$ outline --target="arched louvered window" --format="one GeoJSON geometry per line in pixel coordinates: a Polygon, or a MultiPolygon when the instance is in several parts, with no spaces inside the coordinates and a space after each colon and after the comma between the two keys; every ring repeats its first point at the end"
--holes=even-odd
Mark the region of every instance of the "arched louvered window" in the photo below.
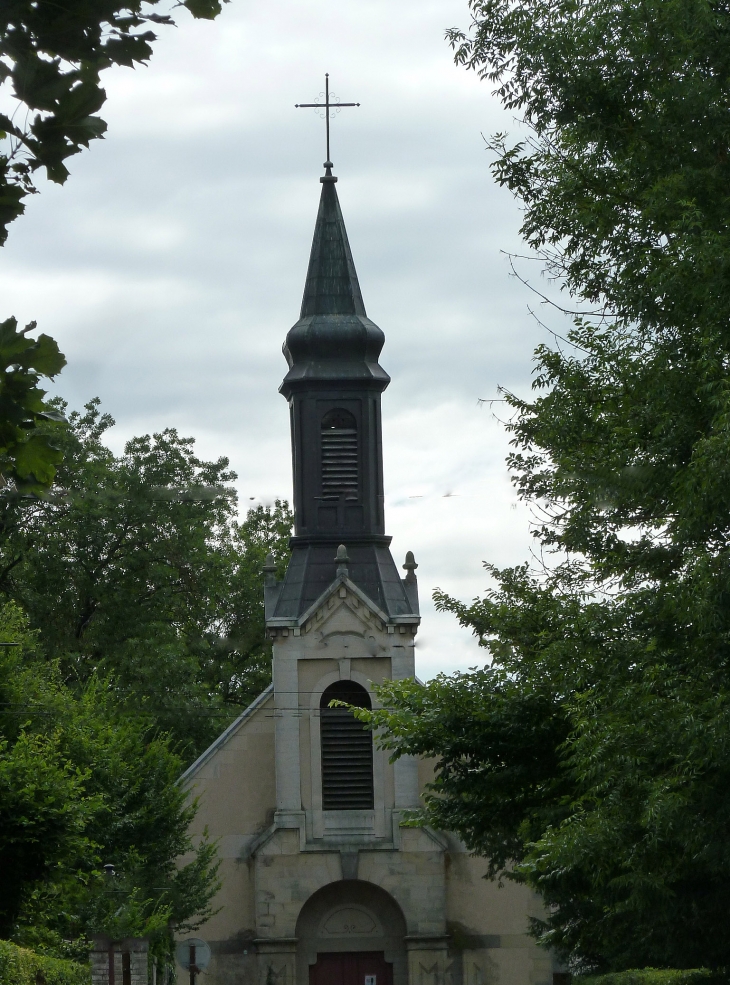
{"type": "Polygon", "coordinates": [[[363,687],[352,681],[337,681],[324,691],[320,704],[320,726],[323,810],[373,809],[374,803],[373,778],[373,750],[372,733],[363,726],[349,709],[340,707],[328,708],[329,703],[333,700],[339,700],[358,707],[370,708],[371,704],[368,693],[363,687]]]}
{"type": "Polygon", "coordinates": [[[321,425],[321,444],[322,458],[321,467],[322,495],[324,499],[338,499],[343,492],[347,499],[356,499],[358,495],[359,474],[358,461],[358,440],[357,423],[354,416],[346,409],[333,409],[324,415],[321,425]]]}

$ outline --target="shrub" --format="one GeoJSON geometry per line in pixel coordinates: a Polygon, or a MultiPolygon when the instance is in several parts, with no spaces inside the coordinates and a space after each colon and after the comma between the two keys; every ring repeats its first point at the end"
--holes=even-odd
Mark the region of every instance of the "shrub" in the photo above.
{"type": "Polygon", "coordinates": [[[0,985],[89,985],[91,978],[89,969],[72,961],[42,956],[6,941],[0,941],[0,985]]]}
{"type": "Polygon", "coordinates": [[[728,985],[729,977],[706,969],[663,969],[646,968],[588,976],[576,976],[572,979],[576,985],[728,985]]]}

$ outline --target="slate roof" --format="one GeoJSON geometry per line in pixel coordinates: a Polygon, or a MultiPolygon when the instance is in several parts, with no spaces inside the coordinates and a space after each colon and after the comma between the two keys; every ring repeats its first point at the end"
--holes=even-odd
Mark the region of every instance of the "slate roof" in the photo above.
{"type": "MultiPolygon", "coordinates": [[[[298,619],[323,594],[336,579],[335,553],[338,545],[334,542],[296,546],[294,550],[272,614],[273,618],[298,619]]],[[[418,614],[418,609],[409,599],[387,544],[388,538],[383,538],[384,543],[348,543],[348,578],[390,618],[409,614],[418,614]]]]}

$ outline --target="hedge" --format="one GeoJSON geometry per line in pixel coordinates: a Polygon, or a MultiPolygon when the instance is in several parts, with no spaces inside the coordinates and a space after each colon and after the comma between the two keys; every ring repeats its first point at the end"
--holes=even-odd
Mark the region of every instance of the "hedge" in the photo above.
{"type": "Polygon", "coordinates": [[[42,956],[6,941],[0,941],[0,985],[89,985],[91,978],[89,968],[71,961],[42,956]]]}
{"type": "Polygon", "coordinates": [[[578,985],[728,985],[729,980],[727,976],[704,969],[660,969],[646,968],[605,974],[586,976],[574,976],[572,981],[578,985]]]}

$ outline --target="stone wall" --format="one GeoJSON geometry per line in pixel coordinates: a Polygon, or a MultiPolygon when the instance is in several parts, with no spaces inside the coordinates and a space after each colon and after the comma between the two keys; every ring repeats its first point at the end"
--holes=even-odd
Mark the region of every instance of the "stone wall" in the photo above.
{"type": "Polygon", "coordinates": [[[93,939],[93,947],[90,957],[92,985],[148,985],[148,940],[141,938],[128,938],[114,942],[104,936],[98,936],[93,939]]]}

